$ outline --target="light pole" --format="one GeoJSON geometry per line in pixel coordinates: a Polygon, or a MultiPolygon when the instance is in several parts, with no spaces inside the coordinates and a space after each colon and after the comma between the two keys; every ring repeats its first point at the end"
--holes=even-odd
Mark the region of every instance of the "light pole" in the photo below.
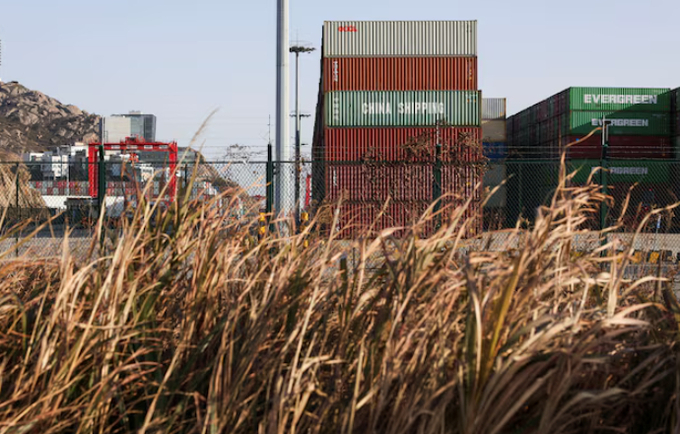
{"type": "Polygon", "coordinates": [[[315,48],[298,45],[293,45],[289,50],[290,52],[295,54],[295,80],[296,84],[295,93],[295,112],[296,124],[295,147],[295,210],[296,222],[299,223],[300,205],[300,192],[301,152],[300,148],[301,144],[301,137],[300,133],[301,127],[301,117],[309,117],[309,115],[301,115],[299,108],[299,57],[300,53],[309,53],[315,51],[315,48]]]}
{"type": "Polygon", "coordinates": [[[276,171],[274,184],[275,188],[275,210],[277,214],[290,212],[288,193],[290,188],[290,178],[281,167],[284,162],[289,161],[289,121],[288,117],[289,109],[289,0],[277,0],[277,68],[276,123],[276,148],[275,157],[279,164],[279,170],[276,171]]]}
{"type": "Polygon", "coordinates": [[[302,118],[310,118],[311,114],[305,114],[297,112],[290,115],[296,119],[295,153],[295,211],[296,209],[295,216],[299,221],[300,209],[300,193],[301,181],[300,177],[302,168],[301,167],[301,122],[302,118]]]}

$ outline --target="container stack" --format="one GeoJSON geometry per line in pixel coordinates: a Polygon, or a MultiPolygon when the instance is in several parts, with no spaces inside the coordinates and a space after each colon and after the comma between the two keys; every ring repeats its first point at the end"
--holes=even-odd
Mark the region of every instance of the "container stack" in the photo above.
{"type": "Polygon", "coordinates": [[[502,225],[505,219],[504,214],[507,197],[507,186],[503,183],[506,179],[506,166],[505,161],[507,157],[506,132],[506,98],[482,98],[482,135],[484,155],[489,162],[483,178],[483,186],[488,195],[493,189],[497,190],[487,198],[484,208],[484,229],[493,229],[502,225]]]}
{"type": "Polygon", "coordinates": [[[672,139],[672,100],[670,88],[622,88],[572,87],[508,118],[507,128],[509,156],[507,162],[508,187],[507,224],[514,225],[519,217],[533,218],[537,208],[551,198],[558,181],[559,158],[564,151],[569,171],[579,171],[572,181],[576,183],[585,182],[592,169],[602,165],[603,152],[601,131],[596,131],[590,137],[586,136],[603,125],[603,118],[610,121],[607,157],[608,163],[608,193],[616,198],[616,203],[623,203],[631,188],[637,185],[631,195],[630,210],[666,202],[676,188],[669,183],[669,161],[674,155],[672,139]]]}
{"type": "Polygon", "coordinates": [[[324,22],[321,79],[313,146],[315,162],[313,195],[316,203],[336,204],[341,199],[340,225],[361,231],[370,224],[376,231],[395,226],[407,226],[420,216],[435,198],[435,144],[442,144],[442,194],[458,193],[467,199],[479,193],[474,186],[479,184],[478,168],[459,163],[477,162],[481,159],[480,132],[481,97],[477,85],[476,21],[417,21],[379,22],[324,22]],[[383,207],[389,197],[388,208],[383,207]]]}
{"type": "Polygon", "coordinates": [[[617,159],[667,159],[672,157],[671,138],[671,102],[670,89],[658,88],[618,88],[572,87],[512,116],[508,121],[508,144],[511,155],[521,158],[541,158],[558,159],[564,150],[568,159],[600,159],[602,154],[601,135],[597,133],[585,140],[585,136],[602,125],[603,116],[614,122],[610,128],[609,157],[617,159]],[[567,149],[568,143],[576,143],[567,149]]]}

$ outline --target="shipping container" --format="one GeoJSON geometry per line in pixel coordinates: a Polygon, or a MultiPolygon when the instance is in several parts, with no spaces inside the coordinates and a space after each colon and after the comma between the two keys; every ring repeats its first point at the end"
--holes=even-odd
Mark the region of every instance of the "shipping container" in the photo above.
{"type": "Polygon", "coordinates": [[[393,57],[432,56],[436,57],[455,56],[477,56],[477,21],[325,21],[323,28],[323,57],[393,57]]]}
{"type": "Polygon", "coordinates": [[[482,140],[485,142],[505,142],[507,138],[506,133],[506,120],[482,120],[482,140]]]}
{"type": "Polygon", "coordinates": [[[671,132],[670,127],[670,117],[668,113],[652,113],[621,111],[614,112],[571,111],[570,116],[570,128],[569,133],[572,135],[584,135],[588,134],[595,129],[602,126],[603,117],[613,122],[608,130],[611,135],[670,136],[671,132]]]}
{"type": "MultiPolygon", "coordinates": [[[[608,183],[615,184],[620,183],[635,184],[633,183],[650,184],[658,184],[669,183],[670,179],[670,163],[662,161],[628,160],[614,160],[608,162],[608,183]]],[[[593,169],[597,168],[601,166],[600,160],[572,160],[569,164],[569,170],[576,173],[572,181],[577,184],[586,182],[593,169]]]]}
{"type": "Polygon", "coordinates": [[[334,203],[341,199],[352,201],[376,201],[381,203],[389,198],[394,201],[432,201],[433,183],[433,164],[424,163],[328,163],[326,170],[326,199],[334,203]]]}
{"type": "Polygon", "coordinates": [[[490,164],[484,173],[483,180],[483,184],[486,199],[485,208],[497,208],[506,207],[507,203],[507,186],[505,182],[507,177],[506,168],[505,164],[490,164]],[[499,189],[492,194],[492,192],[495,188],[499,189]]]}
{"type": "Polygon", "coordinates": [[[680,136],[680,88],[671,91],[672,111],[672,120],[673,136],[680,136]]]}
{"type": "Polygon", "coordinates": [[[569,89],[569,110],[598,111],[615,111],[630,110],[636,112],[669,112],[671,108],[671,100],[670,89],[666,88],[620,88],[598,87],[573,87],[569,89]]]}
{"type": "Polygon", "coordinates": [[[506,98],[482,98],[482,120],[500,120],[506,118],[506,98]]]}
{"type": "MultiPolygon", "coordinates": [[[[608,144],[608,157],[614,159],[638,159],[642,158],[657,159],[667,159],[672,158],[673,154],[672,142],[669,137],[659,136],[610,136],[608,144]]],[[[566,150],[568,159],[597,159],[601,158],[602,152],[602,140],[601,135],[594,135],[586,139],[582,136],[569,136],[563,140],[564,146],[571,144],[566,150]]]]}
{"type": "Polygon", "coordinates": [[[323,133],[325,146],[324,151],[324,156],[327,161],[356,161],[367,160],[390,161],[432,161],[435,153],[435,146],[438,140],[442,147],[443,159],[452,154],[458,154],[459,158],[477,162],[481,157],[480,152],[474,152],[474,145],[480,143],[480,127],[462,128],[443,127],[441,128],[326,128],[323,133]]]}
{"type": "Polygon", "coordinates": [[[484,157],[492,161],[496,161],[506,159],[508,156],[508,149],[506,143],[502,142],[492,142],[494,143],[485,142],[483,145],[483,153],[484,157]]]}
{"type": "Polygon", "coordinates": [[[440,122],[444,122],[451,126],[480,126],[481,101],[480,93],[476,91],[358,91],[354,92],[346,91],[332,92],[325,95],[325,118],[327,127],[350,127],[433,126],[440,122]]]}
{"type": "Polygon", "coordinates": [[[323,58],[323,92],[340,91],[397,91],[420,90],[477,90],[477,82],[478,78],[476,57],[382,57],[378,58],[323,58]]]}

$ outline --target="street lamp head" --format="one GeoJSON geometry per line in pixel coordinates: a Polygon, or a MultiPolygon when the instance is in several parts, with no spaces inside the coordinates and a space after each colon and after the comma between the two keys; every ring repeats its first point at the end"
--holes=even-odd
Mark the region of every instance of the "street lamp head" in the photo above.
{"type": "Polygon", "coordinates": [[[290,53],[307,53],[315,51],[315,48],[311,47],[309,47],[294,45],[289,48],[290,53]]]}

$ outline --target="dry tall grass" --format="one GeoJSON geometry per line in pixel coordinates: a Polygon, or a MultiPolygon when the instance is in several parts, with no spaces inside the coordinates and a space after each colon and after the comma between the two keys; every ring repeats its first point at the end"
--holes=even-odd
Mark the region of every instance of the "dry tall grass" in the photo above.
{"type": "Polygon", "coordinates": [[[150,208],[140,209],[107,255],[84,266],[76,266],[66,250],[59,260],[36,263],[29,259],[5,261],[0,264],[0,433],[100,433],[127,432],[254,433],[463,433],[680,432],[677,342],[680,309],[665,281],[626,282],[621,276],[630,252],[606,256],[597,251],[576,258],[570,246],[573,235],[603,198],[594,186],[566,189],[563,184],[550,207],[545,208],[520,249],[497,253],[458,254],[466,224],[452,220],[435,238],[392,240],[389,234],[351,244],[313,238],[309,233],[284,239],[272,234],[258,242],[241,222],[226,221],[209,205],[180,201],[156,221],[150,208]],[[351,266],[346,258],[350,248],[358,250],[358,260],[351,266]],[[368,258],[383,256],[377,268],[368,270],[368,258]]]}

